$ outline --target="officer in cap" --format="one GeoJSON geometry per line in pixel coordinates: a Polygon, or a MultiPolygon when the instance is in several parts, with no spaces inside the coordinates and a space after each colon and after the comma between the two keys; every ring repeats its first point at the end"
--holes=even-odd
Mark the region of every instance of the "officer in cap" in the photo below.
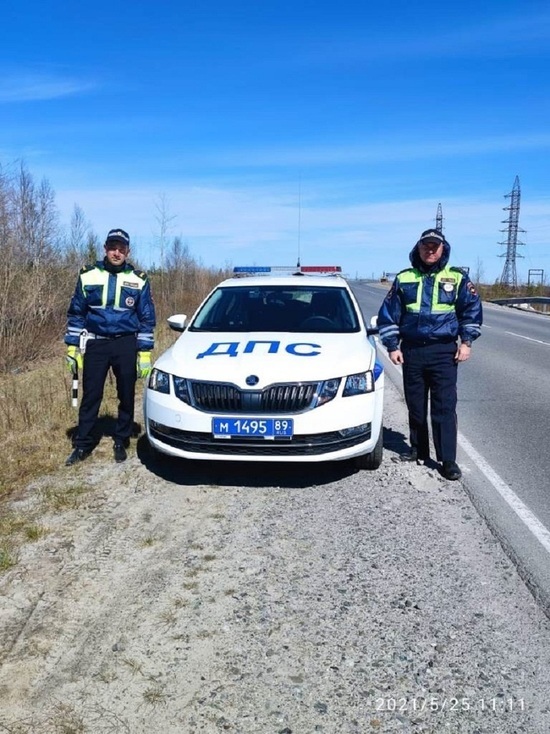
{"type": "Polygon", "coordinates": [[[68,311],[67,329],[64,340],[67,346],[67,364],[74,374],[78,368],[83,368],[83,385],[77,430],[73,440],[74,449],[65,463],[69,466],[86,459],[93,450],[95,443],[93,431],[102,400],[105,381],[110,367],[115,375],[118,400],[118,415],[114,431],[114,460],[119,463],[127,459],[126,451],[133,428],[136,377],[147,377],[151,370],[151,351],[154,345],[155,312],[148,276],[127,261],[130,249],[130,238],[127,232],[119,228],[109,231],[104,245],[105,255],[102,261],[81,269],[68,311]]]}
{"type": "Polygon", "coordinates": [[[462,269],[449,266],[450,246],[441,232],[434,228],[423,232],[409,256],[412,267],[398,273],[378,313],[379,336],[393,364],[402,365],[405,400],[408,408],[411,450],[400,457],[405,461],[427,461],[430,457],[428,418],[428,397],[430,401],[430,413],[433,441],[437,459],[441,464],[441,475],[450,480],[459,480],[462,472],[456,462],[457,446],[457,366],[471,357],[472,343],[479,337],[482,323],[482,309],[481,300],[468,276],[462,269]]]}

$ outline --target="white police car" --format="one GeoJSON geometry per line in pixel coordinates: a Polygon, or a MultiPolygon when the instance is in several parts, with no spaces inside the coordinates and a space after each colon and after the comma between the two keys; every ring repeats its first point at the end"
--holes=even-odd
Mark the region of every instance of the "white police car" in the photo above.
{"type": "Polygon", "coordinates": [[[294,273],[270,268],[236,268],[237,276],[219,283],[203,302],[188,323],[185,314],[167,319],[172,329],[184,333],[156,362],[144,394],[144,416],[148,440],[155,450],[176,457],[204,460],[315,462],[354,459],[358,468],[377,469],[382,461],[383,447],[382,426],[384,371],[377,357],[372,328],[367,330],[353,292],[336,266],[296,268],[294,273]]]}

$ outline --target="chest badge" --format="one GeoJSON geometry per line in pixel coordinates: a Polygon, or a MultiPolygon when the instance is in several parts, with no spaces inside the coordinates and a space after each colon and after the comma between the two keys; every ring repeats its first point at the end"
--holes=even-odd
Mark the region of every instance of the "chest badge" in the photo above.
{"type": "Polygon", "coordinates": [[[132,297],[127,297],[125,300],[125,304],[127,307],[131,307],[134,306],[135,302],[135,299],[132,297]]]}

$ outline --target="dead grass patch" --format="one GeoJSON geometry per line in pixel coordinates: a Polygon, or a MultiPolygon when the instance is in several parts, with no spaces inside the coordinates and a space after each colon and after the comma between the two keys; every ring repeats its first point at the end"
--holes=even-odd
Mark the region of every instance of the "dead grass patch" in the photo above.
{"type": "Polygon", "coordinates": [[[143,697],[146,702],[153,706],[155,706],[166,703],[166,695],[162,689],[158,686],[153,686],[146,689],[143,693],[143,697]]]}
{"type": "Polygon", "coordinates": [[[4,542],[0,547],[0,572],[4,572],[8,570],[14,566],[17,562],[17,553],[12,543],[8,543],[4,542]]]}
{"type": "Polygon", "coordinates": [[[41,494],[43,502],[43,508],[47,511],[51,511],[58,512],[66,510],[77,509],[80,505],[84,496],[94,488],[84,482],[71,484],[63,487],[55,486],[49,486],[41,490],[41,494]]]}

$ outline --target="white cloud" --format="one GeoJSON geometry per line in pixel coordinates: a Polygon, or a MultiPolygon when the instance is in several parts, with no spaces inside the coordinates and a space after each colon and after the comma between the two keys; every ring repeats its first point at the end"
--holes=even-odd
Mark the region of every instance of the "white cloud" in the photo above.
{"type": "MultiPolygon", "coordinates": [[[[163,191],[170,215],[175,215],[169,236],[180,235],[189,245],[191,252],[206,265],[221,266],[230,261],[234,264],[294,264],[299,253],[303,263],[326,264],[341,264],[347,273],[367,276],[385,271],[394,272],[408,266],[408,254],[422,230],[434,224],[438,202],[426,199],[413,199],[346,205],[337,203],[321,204],[325,199],[323,191],[311,192],[299,211],[297,197],[281,190],[184,186],[174,186],[163,191]]],[[[111,227],[120,226],[131,232],[134,255],[146,266],[159,261],[157,207],[159,191],[151,188],[57,191],[56,200],[65,221],[69,221],[74,203],[78,203],[102,239],[111,227]]],[[[497,242],[504,241],[502,200],[484,201],[457,197],[443,201],[444,231],[451,244],[454,263],[475,269],[480,261],[488,280],[494,280],[501,274],[504,260],[498,258],[506,249],[497,242]]],[[[547,248],[545,232],[550,228],[550,207],[543,201],[532,201],[521,208],[520,225],[528,231],[523,238],[528,244],[529,259],[517,261],[520,275],[530,267],[542,267],[539,262],[547,248]]]]}
{"type": "Polygon", "coordinates": [[[298,49],[291,59],[301,59],[306,63],[318,65],[362,64],[366,63],[382,65],[399,61],[447,58],[507,57],[517,54],[519,50],[534,53],[547,53],[550,36],[550,14],[544,11],[529,14],[529,10],[518,6],[518,12],[505,14],[501,10],[493,17],[470,15],[470,24],[463,23],[463,15],[457,23],[449,22],[449,16],[443,20],[444,25],[438,27],[436,18],[425,31],[420,30],[413,34],[408,26],[402,31],[398,23],[390,31],[385,27],[383,34],[373,25],[371,34],[365,36],[363,27],[359,38],[354,31],[348,32],[344,38],[333,37],[319,38],[298,49]]]}
{"type": "Polygon", "coordinates": [[[464,156],[476,156],[480,154],[545,149],[550,148],[550,133],[524,133],[520,135],[507,135],[468,139],[467,138],[443,140],[425,139],[410,143],[398,142],[394,138],[390,141],[381,140],[345,146],[311,146],[281,147],[234,149],[209,153],[201,151],[201,159],[206,163],[228,166],[272,167],[359,164],[418,160],[436,158],[460,158],[464,156]]]}
{"type": "Polygon", "coordinates": [[[6,75],[0,79],[0,103],[8,103],[38,101],[60,98],[82,93],[91,90],[94,85],[90,82],[43,73],[20,72],[6,75]]]}

